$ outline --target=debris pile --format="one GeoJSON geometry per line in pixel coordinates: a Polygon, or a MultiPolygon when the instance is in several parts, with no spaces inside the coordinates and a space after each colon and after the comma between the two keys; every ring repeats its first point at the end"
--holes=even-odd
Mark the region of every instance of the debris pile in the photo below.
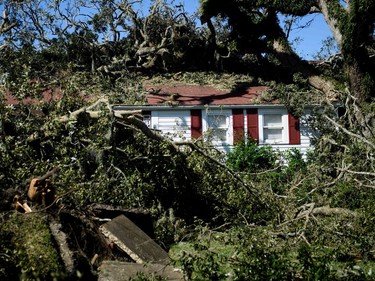
{"type": "Polygon", "coordinates": [[[168,253],[153,240],[152,222],[148,211],[143,209],[128,209],[100,204],[92,204],[81,210],[69,209],[60,202],[62,197],[57,195],[53,183],[53,177],[60,171],[57,167],[42,176],[34,177],[27,181],[26,188],[23,193],[16,190],[8,190],[7,193],[11,208],[17,212],[26,215],[37,215],[42,214],[46,217],[50,231],[66,273],[72,277],[79,273],[92,280],[97,279],[101,281],[110,280],[130,280],[138,276],[157,276],[169,280],[184,280],[183,274],[172,266],[168,253]]]}

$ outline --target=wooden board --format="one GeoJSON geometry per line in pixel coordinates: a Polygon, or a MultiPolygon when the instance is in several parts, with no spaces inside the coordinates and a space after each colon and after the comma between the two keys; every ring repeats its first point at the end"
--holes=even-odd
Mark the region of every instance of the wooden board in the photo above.
{"type": "Polygon", "coordinates": [[[103,235],[125,252],[137,263],[149,263],[168,264],[170,260],[167,252],[165,251],[145,233],[124,215],[121,215],[102,225],[100,229],[103,235]]]}
{"type": "Polygon", "coordinates": [[[185,280],[181,271],[177,270],[170,266],[163,265],[157,264],[140,264],[124,262],[116,261],[104,261],[99,268],[98,281],[123,281],[133,279],[139,274],[143,273],[147,276],[152,276],[154,277],[159,276],[169,281],[180,281],[185,280]]]}

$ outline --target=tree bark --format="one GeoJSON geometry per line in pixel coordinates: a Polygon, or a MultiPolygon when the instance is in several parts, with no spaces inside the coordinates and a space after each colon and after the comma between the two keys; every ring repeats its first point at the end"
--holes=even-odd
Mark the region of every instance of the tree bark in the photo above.
{"type": "MultiPolygon", "coordinates": [[[[338,26],[338,21],[331,14],[327,0],[318,0],[318,6],[320,11],[324,17],[337,43],[340,47],[342,44],[342,34],[339,29],[338,26]]],[[[336,5],[338,6],[341,4],[337,3],[336,5]]],[[[340,11],[344,13],[344,10],[340,11]]],[[[339,1],[335,0],[333,0],[337,2],[339,1]]]]}
{"type": "Polygon", "coordinates": [[[275,56],[279,59],[282,64],[292,70],[296,73],[298,72],[302,74],[307,80],[310,86],[322,92],[326,95],[328,101],[336,98],[338,92],[332,82],[314,73],[312,69],[296,55],[290,47],[282,41],[287,39],[279,37],[274,39],[273,47],[275,51],[275,56]]]}

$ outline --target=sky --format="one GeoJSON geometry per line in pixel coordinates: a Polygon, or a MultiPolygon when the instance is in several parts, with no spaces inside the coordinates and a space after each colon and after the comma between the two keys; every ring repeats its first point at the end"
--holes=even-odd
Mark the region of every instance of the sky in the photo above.
{"type": "Polygon", "coordinates": [[[301,25],[312,20],[310,25],[303,29],[297,29],[292,30],[289,40],[292,41],[299,38],[294,47],[298,55],[307,60],[315,59],[315,55],[320,51],[322,45],[322,41],[332,36],[332,34],[324,18],[321,14],[313,14],[303,18],[300,23],[301,25]]]}

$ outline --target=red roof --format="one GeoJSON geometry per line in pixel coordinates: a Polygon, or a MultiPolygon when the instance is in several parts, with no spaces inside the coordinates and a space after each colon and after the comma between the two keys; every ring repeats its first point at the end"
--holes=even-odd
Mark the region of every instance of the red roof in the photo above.
{"type": "Polygon", "coordinates": [[[60,100],[62,97],[61,89],[58,88],[53,90],[51,89],[46,89],[41,91],[39,98],[31,97],[25,97],[25,98],[21,100],[16,98],[13,94],[8,91],[5,91],[5,104],[10,105],[17,105],[21,104],[26,105],[38,105],[38,104],[54,102],[60,100]]]}
{"type": "Polygon", "coordinates": [[[164,105],[172,102],[181,105],[242,105],[253,104],[257,102],[257,99],[261,93],[269,88],[265,86],[254,86],[248,87],[238,90],[231,91],[218,89],[211,86],[189,85],[155,85],[147,84],[144,88],[148,91],[147,98],[148,105],[164,105]]]}
{"type": "MultiPolygon", "coordinates": [[[[64,96],[64,90],[59,87],[52,88],[54,87],[47,87],[49,88],[42,89],[39,94],[32,97],[26,97],[22,99],[19,99],[9,91],[5,90],[4,96],[5,100],[5,104],[10,105],[38,105],[51,103],[60,101],[64,96]]],[[[91,101],[97,97],[94,95],[89,95],[79,94],[83,101],[91,101]]]]}

